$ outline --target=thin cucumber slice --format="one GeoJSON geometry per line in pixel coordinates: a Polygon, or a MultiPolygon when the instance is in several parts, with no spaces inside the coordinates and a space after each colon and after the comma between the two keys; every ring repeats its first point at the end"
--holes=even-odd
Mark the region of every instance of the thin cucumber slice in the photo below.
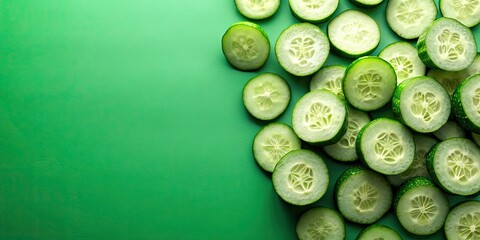
{"type": "Polygon", "coordinates": [[[370,224],[381,218],[391,207],[393,197],[391,187],[382,175],[362,167],[351,167],[343,172],[338,179],[335,185],[335,192],[334,196],[339,210],[345,218],[353,222],[363,224],[370,224]]]}
{"type": "Polygon", "coordinates": [[[270,123],[261,129],[257,134],[254,139],[253,144],[253,152],[255,159],[261,168],[268,172],[272,172],[279,160],[286,154],[291,151],[301,149],[301,141],[294,132],[288,125],[281,123],[270,123]]]}
{"type": "Polygon", "coordinates": [[[344,98],[342,83],[343,78],[345,74],[346,67],[338,65],[331,66],[327,66],[322,68],[316,73],[312,77],[310,83],[310,91],[318,89],[325,89],[330,91],[338,95],[339,97],[344,98]]]}
{"type": "Polygon", "coordinates": [[[300,240],[329,239],[327,240],[341,240],[345,239],[345,225],[342,216],[336,211],[332,209],[324,207],[315,207],[309,209],[301,215],[296,225],[296,233],[299,239],[300,240]]]}
{"type": "Polygon", "coordinates": [[[388,0],[386,8],[386,18],[388,26],[399,36],[405,39],[413,39],[418,38],[435,19],[437,15],[437,8],[434,0],[388,0]]]}
{"type": "Polygon", "coordinates": [[[347,129],[348,117],[348,113],[346,103],[335,94],[327,90],[316,90],[308,93],[301,97],[293,108],[292,119],[292,127],[299,138],[309,143],[327,145],[338,141],[345,133],[347,129]]]}
{"type": "Polygon", "coordinates": [[[395,175],[405,171],[409,168],[413,161],[415,152],[415,146],[413,137],[408,128],[399,122],[394,120],[384,118],[380,118],[370,122],[359,131],[356,142],[356,150],[359,157],[367,166],[377,172],[387,175],[395,175]]]}
{"type": "Polygon", "coordinates": [[[327,33],[332,45],[333,50],[334,50],[341,55],[346,57],[355,58],[367,55],[375,50],[380,41],[380,29],[376,21],[368,15],[357,10],[346,10],[338,15],[329,22],[327,28],[327,33]]]}
{"type": "Polygon", "coordinates": [[[427,178],[421,177],[415,177],[403,184],[396,195],[394,205],[397,218],[404,229],[411,233],[418,235],[429,235],[434,233],[441,229],[444,223],[446,217],[449,211],[449,203],[447,198],[443,192],[435,186],[436,185],[427,178]]]}
{"type": "Polygon", "coordinates": [[[348,125],[346,133],[342,137],[337,143],[330,145],[323,146],[323,149],[329,156],[338,161],[345,162],[349,162],[354,161],[358,159],[355,148],[355,144],[358,133],[362,127],[370,122],[370,118],[368,114],[350,107],[348,109],[348,125]]]}
{"type": "Polygon", "coordinates": [[[356,240],[402,240],[401,236],[394,230],[391,228],[387,226],[379,224],[374,224],[362,230],[357,237],[356,240]]]}
{"type": "Polygon", "coordinates": [[[456,138],[460,137],[461,138],[465,138],[466,134],[465,130],[456,122],[452,120],[448,120],[440,129],[432,133],[441,141],[446,140],[452,138],[456,138]]]}
{"type": "Polygon", "coordinates": [[[442,16],[452,18],[457,20],[467,27],[473,27],[480,22],[480,0],[440,0],[439,5],[442,16]]]}
{"type": "Polygon", "coordinates": [[[378,109],[387,104],[391,99],[397,84],[395,71],[389,63],[378,57],[368,56],[357,59],[348,66],[343,81],[343,88],[346,100],[355,108],[365,111],[370,111],[378,109]]]}
{"type": "Polygon", "coordinates": [[[480,74],[478,74],[470,77],[460,84],[455,91],[453,95],[452,103],[453,111],[459,124],[466,129],[480,134],[480,74]]]}
{"type": "Polygon", "coordinates": [[[255,20],[265,19],[274,15],[277,11],[280,5],[280,0],[235,0],[235,4],[238,10],[241,14],[247,18],[255,20]]]}
{"type": "Polygon", "coordinates": [[[278,75],[273,73],[263,73],[249,80],[244,87],[243,92],[243,103],[248,112],[254,117],[261,120],[270,120],[274,119],[283,113],[287,107],[290,101],[290,88],[286,81],[278,75]]]}
{"type": "Polygon", "coordinates": [[[480,74],[480,53],[477,53],[477,55],[474,60],[472,64],[466,69],[466,72],[469,77],[478,74],[480,74]]]}
{"type": "Polygon", "coordinates": [[[339,0],[312,0],[314,1],[308,0],[288,0],[289,4],[292,15],[301,21],[304,21],[314,23],[321,23],[326,21],[333,15],[339,4],[339,0]]]}
{"type": "Polygon", "coordinates": [[[320,69],[326,60],[330,49],[330,44],[326,35],[318,26],[308,23],[296,23],[283,30],[277,40],[275,47],[275,51],[278,62],[287,72],[297,76],[305,76],[313,74],[320,69]]]}
{"type": "Polygon", "coordinates": [[[391,44],[386,47],[380,52],[378,56],[383,59],[390,63],[394,69],[397,77],[397,85],[407,79],[414,77],[426,75],[425,74],[426,67],[418,56],[417,49],[413,45],[408,42],[403,41],[399,41],[391,44]]]}
{"type": "Polygon", "coordinates": [[[466,72],[465,70],[457,71],[447,71],[439,69],[431,69],[427,72],[426,76],[430,77],[434,79],[440,83],[446,89],[450,96],[452,96],[454,91],[458,86],[461,82],[462,82],[468,77],[466,72]]]}
{"type": "Polygon", "coordinates": [[[467,68],[472,64],[477,54],[477,48],[474,36],[471,30],[456,20],[444,17],[442,17],[434,21],[419,38],[417,42],[417,46],[419,57],[427,66],[448,71],[459,71],[467,68]]]}
{"type": "Polygon", "coordinates": [[[224,34],[222,38],[222,50],[228,62],[234,67],[240,70],[246,71],[250,71],[258,69],[266,63],[270,52],[270,44],[269,39],[265,31],[257,24],[250,22],[237,22],[230,27],[224,34]]]}
{"type": "Polygon", "coordinates": [[[480,147],[480,134],[477,134],[473,132],[471,132],[472,139],[477,145],[478,146],[480,147]]]}
{"type": "Polygon", "coordinates": [[[435,145],[428,154],[427,159],[427,169],[431,177],[440,186],[447,191],[453,194],[466,196],[475,194],[480,192],[480,150],[478,146],[470,140],[463,138],[453,138],[441,142],[435,145]]]}
{"type": "Polygon", "coordinates": [[[427,155],[430,150],[438,141],[438,140],[432,137],[426,135],[418,134],[413,134],[415,145],[415,154],[413,162],[407,170],[397,175],[391,175],[387,176],[387,180],[394,186],[398,187],[399,186],[411,178],[419,176],[425,177],[429,177],[429,175],[426,166],[426,161],[427,155]]]}
{"type": "Polygon", "coordinates": [[[393,110],[398,119],[415,131],[423,133],[433,132],[439,129],[448,121],[451,110],[451,103],[449,94],[440,83],[429,77],[422,76],[409,79],[400,84],[395,91],[393,98],[393,110]]]}
{"type": "Polygon", "coordinates": [[[272,177],[273,185],[276,192],[284,201],[294,205],[305,205],[313,203],[321,198],[325,193],[329,184],[329,172],[326,165],[321,157],[312,151],[302,149],[289,152],[278,162],[273,172],[272,177]]]}
{"type": "Polygon", "coordinates": [[[383,2],[383,0],[350,0],[351,3],[356,6],[362,8],[373,8],[377,6],[383,2]]]}
{"type": "Polygon", "coordinates": [[[446,238],[450,240],[475,240],[480,239],[480,201],[476,200],[471,200],[458,204],[451,209],[445,221],[445,225],[444,230],[446,238]]]}

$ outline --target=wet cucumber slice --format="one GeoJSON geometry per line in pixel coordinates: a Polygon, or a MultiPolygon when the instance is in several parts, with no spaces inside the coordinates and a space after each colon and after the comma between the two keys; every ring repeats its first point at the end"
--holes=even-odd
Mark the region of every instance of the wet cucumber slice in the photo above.
{"type": "Polygon", "coordinates": [[[386,8],[386,18],[388,26],[399,36],[405,39],[414,39],[419,37],[424,31],[435,19],[437,15],[437,8],[434,0],[388,0],[386,8]]]}
{"type": "Polygon", "coordinates": [[[318,89],[325,89],[330,91],[338,95],[339,97],[344,98],[342,83],[343,78],[345,74],[346,67],[338,65],[329,66],[323,67],[316,73],[312,77],[310,83],[310,91],[318,89]]]}
{"type": "Polygon", "coordinates": [[[333,15],[339,4],[339,0],[324,0],[318,1],[292,0],[288,0],[289,4],[292,15],[301,21],[314,23],[316,24],[321,23],[326,21],[333,15]]]}
{"type": "Polygon", "coordinates": [[[467,27],[473,27],[477,25],[480,21],[480,0],[462,0],[464,1],[456,0],[440,0],[439,5],[442,16],[452,18],[457,20],[467,27]]]}
{"type": "Polygon", "coordinates": [[[466,129],[473,132],[480,134],[480,74],[477,74],[470,77],[460,84],[454,92],[452,100],[453,113],[454,113],[459,124],[466,129]]]}
{"type": "Polygon", "coordinates": [[[356,240],[402,240],[401,236],[394,230],[391,228],[387,226],[379,224],[374,224],[362,230],[357,237],[356,240]]]}
{"type": "Polygon", "coordinates": [[[336,211],[332,209],[324,207],[315,207],[309,209],[302,214],[298,221],[296,225],[296,233],[299,239],[300,240],[326,239],[331,240],[341,240],[345,239],[345,226],[344,221],[341,215],[336,211]]]}
{"type": "Polygon", "coordinates": [[[455,205],[450,211],[445,221],[445,225],[444,229],[445,235],[449,240],[459,240],[480,239],[480,201],[476,200],[471,200],[455,205]]]}
{"type": "Polygon", "coordinates": [[[241,14],[247,18],[257,20],[268,18],[276,13],[280,5],[280,0],[235,0],[235,4],[238,10],[241,14]]]}
{"type": "Polygon", "coordinates": [[[390,63],[394,69],[397,77],[397,85],[405,80],[413,77],[422,76],[425,74],[426,67],[423,63],[418,56],[417,49],[413,45],[408,42],[403,41],[399,41],[391,44],[386,47],[380,52],[378,56],[383,59],[390,63]]]}
{"type": "Polygon", "coordinates": [[[266,63],[270,52],[270,44],[269,39],[265,31],[257,24],[250,22],[239,22],[232,25],[224,34],[222,38],[222,50],[228,62],[234,67],[240,70],[246,71],[250,71],[258,69],[266,63]]]}

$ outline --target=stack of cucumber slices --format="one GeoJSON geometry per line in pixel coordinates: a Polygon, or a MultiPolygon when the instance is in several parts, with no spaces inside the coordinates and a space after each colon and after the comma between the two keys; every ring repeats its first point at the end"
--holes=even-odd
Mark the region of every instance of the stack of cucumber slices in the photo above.
{"type": "Polygon", "coordinates": [[[296,206],[304,206],[298,216],[296,226],[292,228],[300,239],[400,239],[417,235],[438,238],[440,229],[446,239],[480,239],[480,147],[480,55],[477,43],[480,37],[478,29],[471,31],[480,21],[480,0],[388,0],[350,0],[347,9],[339,11],[342,1],[288,0],[293,23],[284,27],[273,45],[266,31],[261,25],[281,9],[279,0],[235,0],[236,9],[247,19],[235,23],[228,28],[222,38],[222,51],[228,63],[238,71],[258,71],[255,76],[247,81],[242,93],[245,110],[263,126],[253,139],[253,157],[262,171],[271,173],[272,188],[284,202],[296,206]],[[381,6],[385,9],[386,24],[396,36],[395,42],[383,43],[383,49],[379,49],[383,30],[369,12],[381,6]],[[309,91],[291,103],[291,86],[310,78],[309,91]],[[272,49],[276,61],[283,70],[280,74],[261,70],[268,61],[272,49]],[[345,65],[328,65],[330,54],[350,62],[345,65]],[[347,226],[362,226],[363,231],[352,237],[347,226]],[[401,228],[384,219],[385,215],[394,215],[401,228]],[[327,206],[317,203],[324,198],[330,198],[335,205],[327,206]],[[291,115],[283,114],[291,107],[291,115]],[[330,169],[339,165],[341,169],[330,169]],[[290,120],[281,122],[286,117],[290,120]]]}

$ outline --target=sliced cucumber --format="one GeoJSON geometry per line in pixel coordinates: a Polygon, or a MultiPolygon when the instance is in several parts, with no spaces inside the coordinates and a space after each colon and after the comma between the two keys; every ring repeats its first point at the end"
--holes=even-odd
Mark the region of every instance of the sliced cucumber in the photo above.
{"type": "Polygon", "coordinates": [[[459,124],[466,129],[480,134],[480,74],[478,74],[470,77],[460,84],[455,91],[453,95],[452,103],[453,111],[459,124]]]}
{"type": "Polygon", "coordinates": [[[261,129],[257,134],[254,139],[253,144],[253,152],[255,159],[261,168],[268,172],[272,172],[275,166],[280,159],[287,153],[291,151],[301,149],[301,141],[294,132],[288,125],[281,123],[270,123],[261,129]]]}
{"type": "Polygon", "coordinates": [[[319,70],[326,60],[329,53],[330,45],[327,37],[324,33],[318,26],[308,23],[297,23],[290,26],[283,31],[278,38],[275,47],[275,51],[278,62],[287,72],[297,76],[305,76],[310,75],[319,70]]]}
{"type": "Polygon", "coordinates": [[[355,148],[355,143],[358,133],[363,126],[370,122],[370,118],[368,114],[350,107],[348,109],[348,125],[346,133],[342,137],[337,143],[330,145],[323,146],[323,150],[330,156],[334,159],[339,161],[346,162],[354,161],[358,159],[355,148]]]}
{"type": "Polygon", "coordinates": [[[473,132],[471,132],[471,135],[472,139],[477,145],[478,146],[480,147],[480,134],[477,134],[473,132]]]}
{"type": "Polygon", "coordinates": [[[320,199],[325,193],[329,184],[329,172],[322,158],[312,151],[302,149],[292,151],[283,156],[280,161],[276,165],[272,175],[273,186],[277,194],[285,201],[294,205],[305,205],[310,204],[320,199]]]}
{"type": "Polygon", "coordinates": [[[462,82],[468,77],[465,71],[464,70],[458,71],[447,71],[439,69],[431,69],[427,72],[426,76],[430,77],[434,79],[440,83],[446,89],[450,96],[453,95],[454,90],[458,87],[458,85],[462,82]]]}
{"type": "Polygon", "coordinates": [[[301,97],[293,108],[292,121],[292,127],[299,138],[309,143],[327,145],[338,141],[345,133],[347,129],[348,115],[346,103],[335,94],[327,90],[316,90],[308,93],[301,97]]]}
{"type": "Polygon", "coordinates": [[[428,178],[420,177],[414,177],[406,182],[399,190],[396,196],[394,205],[397,218],[404,229],[411,233],[419,235],[429,235],[434,233],[441,229],[444,223],[446,217],[449,211],[449,203],[447,198],[444,193],[433,184],[428,178]]]}
{"type": "Polygon", "coordinates": [[[286,81],[278,75],[273,73],[263,73],[249,80],[244,87],[243,92],[243,103],[248,112],[254,117],[261,120],[273,120],[285,111],[290,101],[290,88],[286,81]]]}
{"type": "Polygon", "coordinates": [[[338,6],[340,0],[288,0],[289,4],[292,15],[301,21],[304,21],[314,23],[319,23],[324,22],[330,18],[334,13],[338,6]]]}
{"type": "Polygon", "coordinates": [[[338,15],[329,22],[327,28],[327,33],[332,45],[333,50],[334,50],[341,55],[347,57],[354,58],[367,55],[375,50],[380,41],[380,29],[376,21],[368,15],[357,10],[346,10],[338,15]]]}
{"type": "Polygon", "coordinates": [[[459,138],[457,137],[463,138],[467,135],[465,131],[458,123],[452,120],[448,120],[440,129],[432,133],[440,140],[446,140],[452,138],[459,138]]]}
{"type": "Polygon", "coordinates": [[[413,162],[407,170],[397,175],[391,175],[387,176],[387,180],[394,186],[398,187],[403,183],[411,178],[419,176],[429,177],[429,175],[426,166],[426,160],[429,150],[439,141],[434,138],[427,135],[413,134],[415,145],[415,154],[413,162]]]}
{"type": "Polygon", "coordinates": [[[257,20],[264,19],[270,17],[276,13],[280,5],[280,0],[235,0],[235,4],[238,10],[241,14],[247,18],[257,20]]]}
{"type": "Polygon", "coordinates": [[[425,74],[426,67],[423,63],[418,56],[417,49],[413,45],[408,42],[403,41],[399,41],[391,44],[386,47],[380,52],[378,56],[383,59],[390,63],[394,69],[397,77],[397,85],[405,80],[413,77],[422,76],[425,74]]]}
{"type": "Polygon", "coordinates": [[[336,211],[332,209],[324,207],[315,207],[309,209],[302,214],[297,223],[296,228],[296,232],[299,240],[311,240],[320,239],[337,240],[341,240],[345,239],[345,225],[342,216],[336,211]]]}
{"type": "Polygon", "coordinates": [[[377,6],[383,2],[383,0],[350,0],[351,3],[356,6],[362,8],[373,8],[377,6]]]}
{"type": "Polygon", "coordinates": [[[472,76],[478,74],[480,74],[480,53],[477,53],[477,56],[476,56],[474,61],[473,62],[466,70],[468,76],[472,76]]]}
{"type": "Polygon", "coordinates": [[[343,172],[339,177],[335,185],[335,198],[338,209],[345,218],[353,222],[363,224],[370,224],[381,218],[390,208],[392,204],[392,191],[391,187],[382,175],[362,167],[350,167],[343,172]]]}
{"type": "Polygon", "coordinates": [[[473,27],[480,22],[480,0],[440,0],[439,6],[442,16],[452,18],[457,20],[467,27],[473,27]]]}
{"type": "Polygon", "coordinates": [[[419,57],[427,66],[448,71],[457,71],[465,69],[472,64],[477,54],[477,48],[474,36],[471,30],[456,20],[444,17],[442,17],[434,21],[419,38],[417,42],[417,46],[419,57]]]}
{"type": "Polygon", "coordinates": [[[437,15],[437,8],[434,0],[388,0],[386,8],[386,18],[388,26],[399,36],[405,39],[414,39],[419,37],[424,31],[435,19],[437,15]]]}
{"type": "Polygon", "coordinates": [[[395,71],[389,63],[378,57],[368,56],[357,59],[348,66],[343,81],[343,88],[346,100],[355,108],[365,111],[370,111],[378,109],[387,104],[391,99],[396,86],[397,85],[395,71]]]}
{"type": "Polygon", "coordinates": [[[454,194],[466,196],[475,194],[480,192],[480,150],[478,146],[470,140],[463,138],[451,138],[435,145],[428,154],[427,159],[427,169],[430,175],[442,188],[451,193],[454,194]]]}
{"type": "Polygon", "coordinates": [[[228,62],[234,67],[240,70],[249,71],[258,69],[266,63],[270,52],[270,44],[269,39],[265,31],[257,24],[250,22],[239,22],[232,25],[225,33],[222,38],[222,50],[228,62]]]}
{"type": "Polygon", "coordinates": [[[449,94],[441,84],[430,77],[421,76],[406,80],[399,85],[395,91],[393,98],[393,110],[398,119],[414,130],[423,133],[434,132],[443,126],[448,121],[451,110],[451,103],[449,94]]]}
{"type": "Polygon", "coordinates": [[[338,95],[339,97],[344,98],[343,90],[342,85],[342,81],[345,74],[346,67],[338,65],[334,65],[332,66],[327,66],[322,68],[316,73],[312,77],[310,83],[310,91],[318,89],[325,89],[330,91],[338,95]]]}
{"type": "Polygon", "coordinates": [[[385,118],[380,118],[370,122],[359,131],[356,142],[356,150],[359,157],[368,167],[380,173],[387,175],[395,175],[405,171],[409,168],[413,161],[415,152],[415,146],[413,137],[409,130],[404,125],[397,121],[385,118]]]}
{"type": "Polygon", "coordinates": [[[445,235],[449,240],[475,240],[480,239],[480,201],[476,200],[470,200],[456,205],[451,209],[445,221],[445,225],[444,229],[445,235]]]}
{"type": "Polygon", "coordinates": [[[379,224],[374,224],[362,230],[357,237],[356,240],[402,240],[401,236],[394,230],[391,228],[387,226],[379,224]]]}

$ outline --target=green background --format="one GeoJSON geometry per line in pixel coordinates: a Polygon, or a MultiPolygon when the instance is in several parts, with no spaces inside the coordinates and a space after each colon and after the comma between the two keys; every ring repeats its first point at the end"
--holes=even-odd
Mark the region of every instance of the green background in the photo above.
{"type": "MultiPolygon", "coordinates": [[[[308,78],[295,78],[280,68],[272,51],[266,66],[256,72],[240,72],[229,66],[222,54],[220,40],[226,29],[233,23],[244,19],[236,10],[233,0],[199,1],[115,0],[0,0],[0,239],[295,239],[294,227],[300,213],[309,207],[297,207],[286,204],[273,191],[270,176],[259,168],[252,157],[251,144],[254,136],[266,123],[253,120],[244,109],[241,98],[242,87],[247,80],[259,73],[268,71],[280,74],[288,81],[292,90],[292,101],[286,113],[276,120],[290,124],[292,106],[308,89],[308,78]]],[[[281,6],[273,18],[258,22],[267,32],[273,45],[282,29],[297,21],[291,15],[286,1],[282,1],[281,6]]],[[[387,26],[383,17],[385,2],[379,8],[367,11],[379,22],[382,32],[381,44],[373,54],[377,54],[387,44],[398,39],[387,26]]],[[[347,166],[326,159],[333,180],[347,166]]],[[[392,213],[379,220],[389,224],[406,236],[392,213]]],[[[314,205],[333,206],[331,186],[326,195],[314,205]]],[[[347,239],[353,239],[363,226],[348,224],[347,239]]],[[[349,60],[330,55],[326,64],[349,64],[349,60]]],[[[346,0],[342,0],[336,14],[352,6],[346,0]]],[[[479,43],[480,30],[478,26],[473,29],[479,43]]],[[[452,204],[466,198],[450,197],[452,204]]],[[[442,234],[438,233],[430,239],[439,239],[442,234]]]]}

